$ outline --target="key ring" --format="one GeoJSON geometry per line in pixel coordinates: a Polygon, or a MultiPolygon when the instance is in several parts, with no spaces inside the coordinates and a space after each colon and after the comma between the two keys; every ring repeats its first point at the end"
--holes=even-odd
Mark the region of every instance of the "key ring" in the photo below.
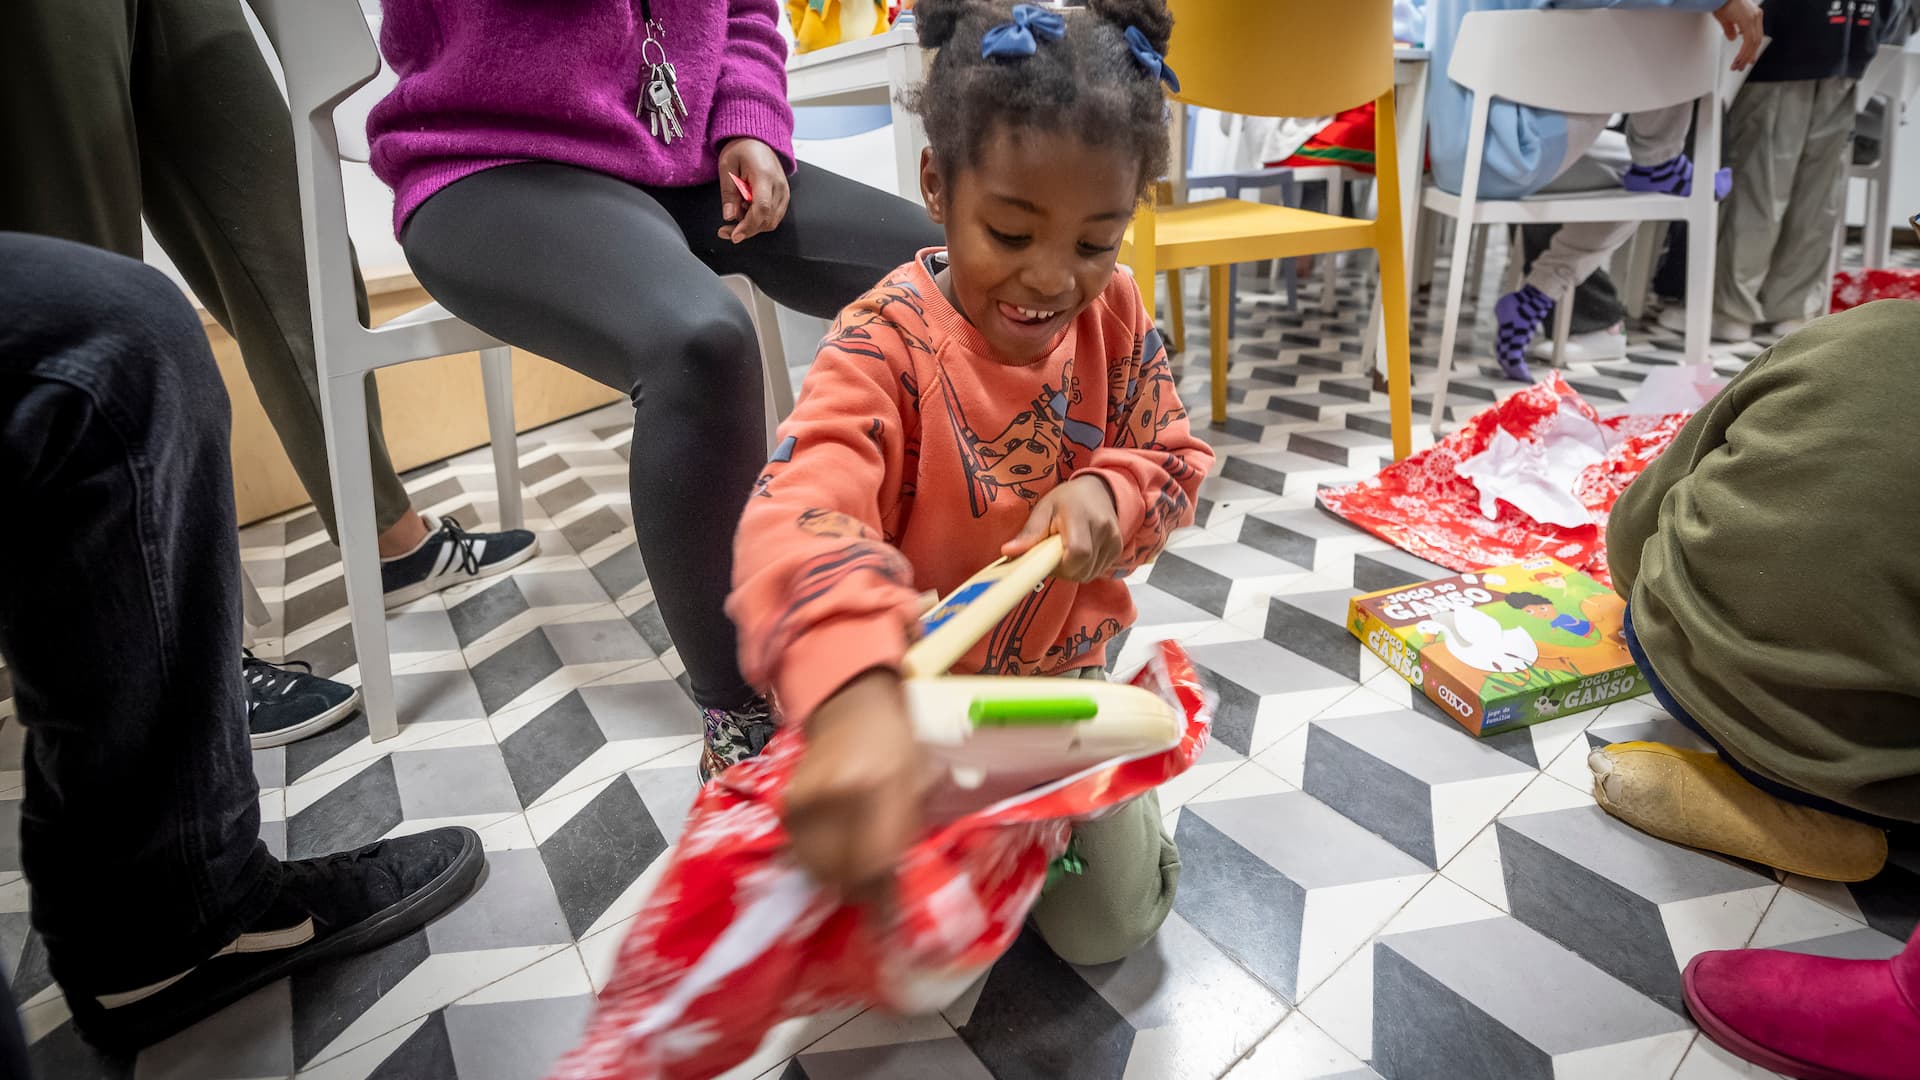
{"type": "Polygon", "coordinates": [[[653,35],[650,27],[648,35],[643,41],[641,47],[643,64],[654,66],[667,63],[664,47],[653,35]],[[650,44],[658,55],[658,60],[649,60],[646,49],[650,44]]]}

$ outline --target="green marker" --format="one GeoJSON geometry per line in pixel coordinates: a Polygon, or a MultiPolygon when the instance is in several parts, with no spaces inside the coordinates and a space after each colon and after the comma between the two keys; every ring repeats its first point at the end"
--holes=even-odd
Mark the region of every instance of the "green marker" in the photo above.
{"type": "Polygon", "coordinates": [[[974,727],[1064,726],[1093,719],[1098,713],[1097,703],[1088,696],[1055,696],[1018,698],[976,698],[969,704],[968,715],[974,727]]]}

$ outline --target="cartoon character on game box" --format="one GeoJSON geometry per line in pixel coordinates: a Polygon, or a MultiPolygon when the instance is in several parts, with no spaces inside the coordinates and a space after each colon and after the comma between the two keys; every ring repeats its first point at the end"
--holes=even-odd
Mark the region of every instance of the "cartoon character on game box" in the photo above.
{"type": "MultiPolygon", "coordinates": [[[[1602,628],[1619,626],[1622,601],[1614,593],[1590,579],[1573,582],[1552,571],[1543,571],[1526,582],[1555,595],[1521,589],[1503,594],[1501,603],[1487,606],[1488,614],[1500,625],[1526,634],[1536,645],[1542,666],[1576,675],[1595,674],[1618,666],[1622,641],[1619,631],[1602,628]]],[[[1490,574],[1484,581],[1491,586],[1503,586],[1505,582],[1490,574]]]]}

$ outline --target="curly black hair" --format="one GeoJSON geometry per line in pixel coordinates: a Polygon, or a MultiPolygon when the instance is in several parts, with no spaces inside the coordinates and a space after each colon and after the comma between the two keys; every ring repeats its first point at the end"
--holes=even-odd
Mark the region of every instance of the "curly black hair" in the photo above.
{"type": "Polygon", "coordinates": [[[1521,591],[1507,594],[1504,598],[1507,604],[1514,609],[1523,610],[1528,607],[1541,605],[1554,606],[1553,602],[1550,598],[1538,594],[1521,591]]]}
{"type": "Polygon", "coordinates": [[[1063,40],[1041,40],[1035,56],[1014,58],[982,58],[981,38],[991,27],[1011,21],[1010,0],[921,0],[914,9],[920,44],[936,52],[923,85],[906,96],[906,105],[922,118],[937,166],[945,172],[972,165],[989,133],[997,126],[1071,133],[1091,146],[1126,146],[1139,164],[1140,193],[1166,172],[1168,158],[1167,107],[1161,84],[1133,55],[1123,35],[1128,27],[1136,27],[1156,51],[1165,54],[1174,22],[1164,0],[1087,0],[1086,9],[1065,9],[1067,31],[1063,40]]]}

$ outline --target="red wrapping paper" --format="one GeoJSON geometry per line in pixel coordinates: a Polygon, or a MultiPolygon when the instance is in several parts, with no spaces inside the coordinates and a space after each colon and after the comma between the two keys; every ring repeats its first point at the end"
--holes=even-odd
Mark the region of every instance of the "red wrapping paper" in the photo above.
{"type": "Polygon", "coordinates": [[[803,744],[796,732],[779,733],[760,756],[733,768],[703,790],[660,882],[630,929],[582,1041],[554,1067],[549,1080],[673,1080],[712,1077],[749,1057],[770,1028],[785,1019],[837,1008],[875,1006],[902,1013],[925,1013],[946,1005],[1006,952],[1039,895],[1051,862],[1065,851],[1073,821],[1094,818],[1186,771],[1210,736],[1211,706],[1183,649],[1166,641],[1132,681],[1172,700],[1187,719],[1183,739],[1170,750],[1111,762],[996,803],[931,830],[908,851],[897,875],[895,902],[886,912],[842,903],[813,885],[788,856],[778,807],[803,744]]]}
{"type": "Polygon", "coordinates": [[[1461,572],[1522,561],[1537,556],[1553,557],[1610,585],[1605,546],[1605,524],[1618,495],[1669,445],[1691,413],[1603,418],[1554,371],[1539,382],[1476,415],[1435,446],[1391,465],[1369,480],[1321,491],[1318,500],[1325,509],[1430,562],[1461,572]],[[1498,427],[1524,442],[1540,438],[1552,425],[1563,398],[1602,426],[1610,449],[1605,458],[1583,471],[1573,493],[1592,515],[1591,523],[1570,528],[1539,522],[1504,501],[1496,504],[1498,513],[1491,521],[1480,513],[1477,487],[1456,471],[1459,463],[1486,450],[1498,427]]]}
{"type": "Polygon", "coordinates": [[[1835,313],[1879,299],[1899,299],[1920,300],[1920,269],[1874,269],[1844,270],[1835,274],[1832,288],[1831,309],[1835,313]]]}

